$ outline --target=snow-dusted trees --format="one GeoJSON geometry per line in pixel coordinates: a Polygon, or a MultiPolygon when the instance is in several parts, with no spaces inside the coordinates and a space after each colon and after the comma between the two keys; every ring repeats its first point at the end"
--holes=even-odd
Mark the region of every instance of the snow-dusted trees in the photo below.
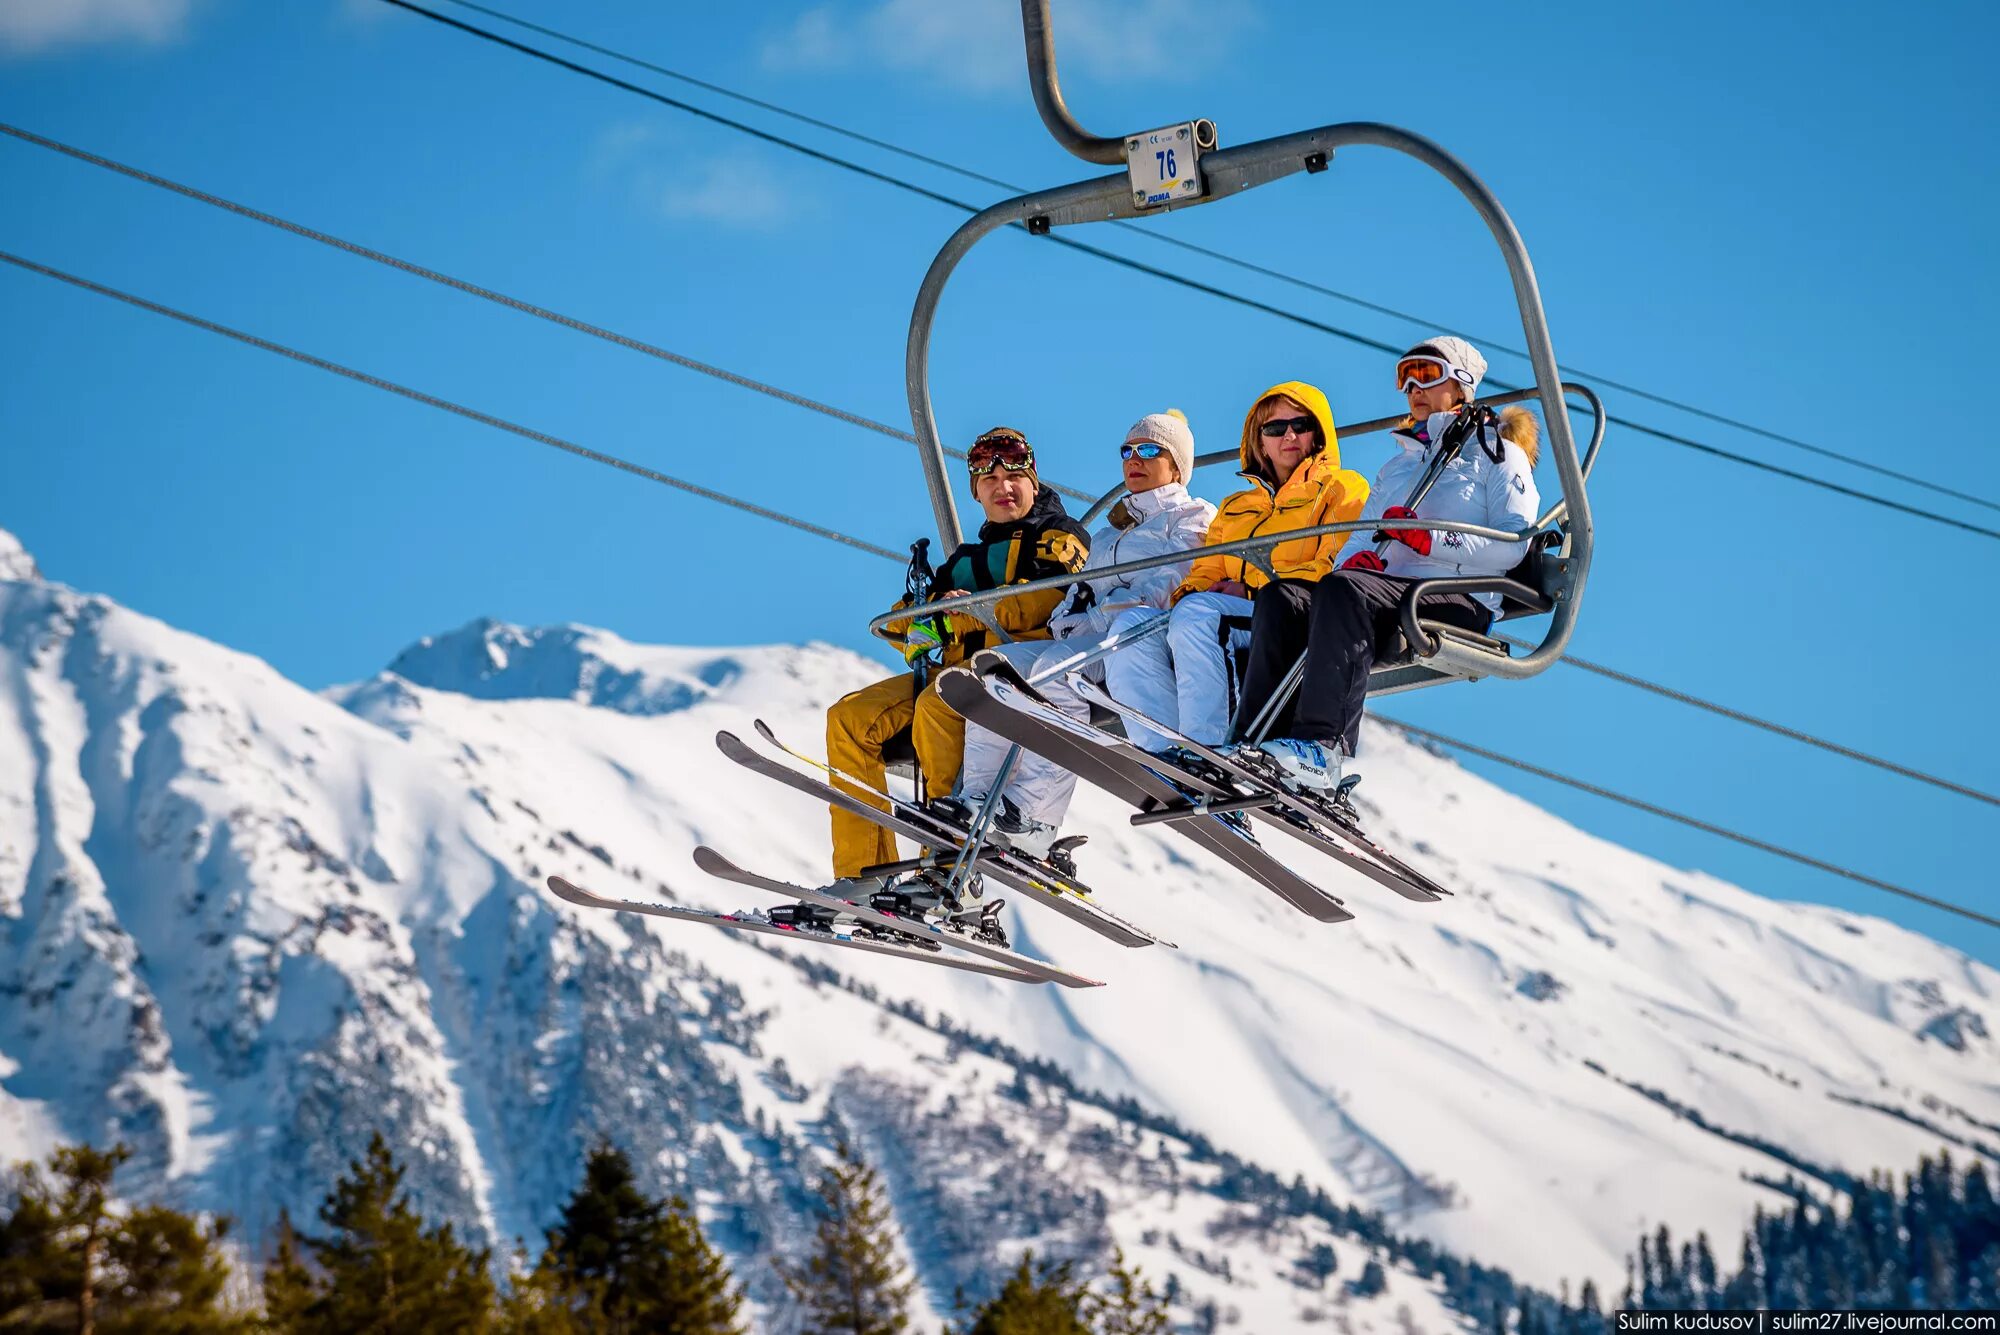
{"type": "Polygon", "coordinates": [[[59,1148],[50,1158],[47,1171],[35,1165],[18,1165],[0,1191],[0,1328],[31,1333],[59,1331],[103,1335],[156,1331],[193,1335],[248,1330],[245,1316],[225,1310],[222,1300],[230,1272],[218,1246],[227,1229],[226,1221],[209,1221],[158,1206],[118,1207],[112,1188],[114,1176],[130,1154],[123,1145],[104,1150],[81,1145],[59,1148]]]}
{"type": "Polygon", "coordinates": [[[821,1213],[812,1253],[803,1266],[780,1264],[779,1271],[804,1317],[803,1335],[898,1335],[909,1328],[907,1305],[913,1285],[896,1253],[893,1218],[876,1173],[844,1142],[820,1180],[821,1213]]]}

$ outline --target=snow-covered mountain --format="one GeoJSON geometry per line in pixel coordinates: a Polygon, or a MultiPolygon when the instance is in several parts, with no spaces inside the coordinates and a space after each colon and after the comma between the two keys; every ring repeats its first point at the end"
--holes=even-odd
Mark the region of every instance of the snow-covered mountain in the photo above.
{"type": "Polygon", "coordinates": [[[1881,919],[1761,897],[1596,840],[1384,728],[1368,735],[1370,828],[1460,893],[1441,905],[1410,904],[1359,882],[1338,886],[1358,921],[1321,927],[1088,789],[1076,804],[1085,873],[1108,903],[1181,946],[1125,951],[1033,906],[1009,910],[1017,943],[1112,984],[1084,994],[570,908],[539,888],[552,871],[608,894],[742,908],[754,894],[705,879],[688,862],[698,842],[790,880],[824,873],[825,812],[721,759],[711,738],[759,717],[814,750],[825,704],[881,669],[828,645],[709,650],[633,645],[600,630],[477,623],[415,644],[372,680],[314,695],[255,660],[41,578],[17,542],[0,537],[0,1153],[23,1158],[61,1137],[128,1140],[142,1186],[241,1217],[253,1239],[282,1204],[303,1215],[376,1127],[403,1148],[419,1201],[502,1245],[537,1233],[572,1186],[584,1147],[607,1135],[701,1203],[720,1241],[767,1300],[766,1257],[798,1244],[814,1158],[844,1129],[888,1174],[907,1247],[935,1303],[1011,1262],[1022,1245],[1095,1259],[1112,1244],[1251,1330],[1279,1330],[1336,1307],[1355,1329],[1450,1326],[1441,1288],[1384,1247],[1389,1289],[1369,1298],[1343,1291],[1372,1249],[1307,1212],[1246,1208],[1218,1154],[1384,1216],[1388,1226],[1547,1287],[1588,1277],[1614,1292],[1642,1227],[1731,1237],[1788,1172],[1822,1189],[1945,1145],[2000,1160],[2000,973],[1881,919]],[[1323,1244],[1339,1259],[1330,1284],[1299,1263],[1323,1244]]]}

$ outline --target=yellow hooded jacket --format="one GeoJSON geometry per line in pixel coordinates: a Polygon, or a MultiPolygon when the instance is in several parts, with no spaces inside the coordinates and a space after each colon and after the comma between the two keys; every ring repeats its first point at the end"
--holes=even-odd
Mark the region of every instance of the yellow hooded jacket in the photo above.
{"type": "MultiPolygon", "coordinates": [[[[1317,387],[1301,382],[1283,382],[1261,393],[1246,416],[1241,437],[1241,474],[1253,485],[1225,498],[1207,532],[1206,543],[1211,545],[1243,538],[1278,533],[1359,518],[1371,489],[1359,473],[1341,467],[1335,423],[1327,398],[1317,387]],[[1285,396],[1305,407],[1320,425],[1323,450],[1303,461],[1276,494],[1257,468],[1256,406],[1275,396],[1285,396]]],[[[1268,557],[1280,579],[1313,581],[1331,571],[1348,534],[1337,533],[1279,544],[1268,557]]],[[[1227,579],[1236,579],[1252,590],[1268,582],[1265,572],[1237,555],[1198,557],[1188,577],[1173,595],[1174,601],[1227,579]]]]}

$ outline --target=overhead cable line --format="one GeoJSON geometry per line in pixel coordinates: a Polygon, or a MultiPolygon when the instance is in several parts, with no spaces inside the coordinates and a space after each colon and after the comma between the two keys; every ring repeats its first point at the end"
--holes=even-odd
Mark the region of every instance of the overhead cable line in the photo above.
{"type": "MultiPolygon", "coordinates": [[[[702,362],[450,276],[11,125],[0,123],[0,132],[43,147],[452,288],[776,398],[912,444],[914,436],[874,420],[702,362]]],[[[1643,690],[1864,763],[1999,807],[2000,797],[1641,678],[1567,654],[1560,661],[1643,690]]],[[[1049,481],[1050,487],[1078,499],[1093,500],[1089,494],[1049,481]]],[[[1519,647],[1530,647],[1518,640],[1507,641],[1519,647]]],[[[963,459],[962,450],[949,452],[963,459]]]]}
{"type": "Polygon", "coordinates": [[[0,261],[308,365],[647,479],[903,565],[906,556],[871,542],[500,418],[96,282],[1,250],[0,261]]]}
{"type": "MultiPolygon", "coordinates": [[[[18,139],[351,254],[649,356],[731,383],[912,445],[916,443],[915,435],[887,424],[760,381],[414,263],[0,121],[0,132],[18,139]]],[[[1050,488],[1081,501],[1095,501],[1096,495],[1050,481],[1050,488]]],[[[947,453],[963,460],[965,452],[948,448],[947,453]]]]}
{"type": "Polygon", "coordinates": [[[1540,766],[1392,718],[1376,715],[1380,721],[1411,735],[1531,774],[1537,777],[1633,808],[1695,829],[1773,855],[1993,927],[2000,927],[2000,918],[1952,902],[1933,897],[1887,881],[1635,798],[1540,766]]]}
{"type": "MultiPolygon", "coordinates": [[[[1994,806],[2000,806],[2000,796],[1894,762],[1673,688],[1565,652],[1559,662],[1801,743],[1994,806]]],[[[1527,642],[1508,636],[1496,637],[1518,648],[1533,648],[1527,642]]]]}
{"type": "MultiPolygon", "coordinates": [[[[900,564],[904,556],[867,541],[571,442],[99,283],[1,250],[0,261],[370,386],[689,493],[900,564]]],[[[1890,883],[1498,753],[1386,717],[1383,721],[1414,735],[1491,760],[1772,854],[1989,925],[2000,926],[2000,919],[1890,883]]]]}
{"type": "MultiPolygon", "coordinates": [[[[452,4],[723,97],[976,182],[1020,195],[1027,188],[784,106],[468,0],[448,0],[452,4]]],[[[1984,508],[2000,511],[2000,503],[1592,372],[1572,366],[1573,375],[1709,421],[1984,508]]],[[[1433,320],[1128,221],[1113,224],[1137,236],[1417,326],[1438,327],[1433,320]]],[[[1527,352],[1497,339],[1468,335],[1488,348],[1526,360],[1527,352]]],[[[1621,426],[1644,431],[1650,428],[1614,418],[1621,426]]]]}

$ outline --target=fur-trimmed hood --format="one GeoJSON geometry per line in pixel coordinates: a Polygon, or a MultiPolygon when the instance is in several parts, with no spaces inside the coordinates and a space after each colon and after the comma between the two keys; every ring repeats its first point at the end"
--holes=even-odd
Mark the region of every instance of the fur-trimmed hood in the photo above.
{"type": "Polygon", "coordinates": [[[1538,463],[1541,440],[1541,429],[1539,420],[1530,410],[1517,406],[1509,406],[1500,411],[1502,437],[1521,448],[1531,467],[1538,463]]]}

